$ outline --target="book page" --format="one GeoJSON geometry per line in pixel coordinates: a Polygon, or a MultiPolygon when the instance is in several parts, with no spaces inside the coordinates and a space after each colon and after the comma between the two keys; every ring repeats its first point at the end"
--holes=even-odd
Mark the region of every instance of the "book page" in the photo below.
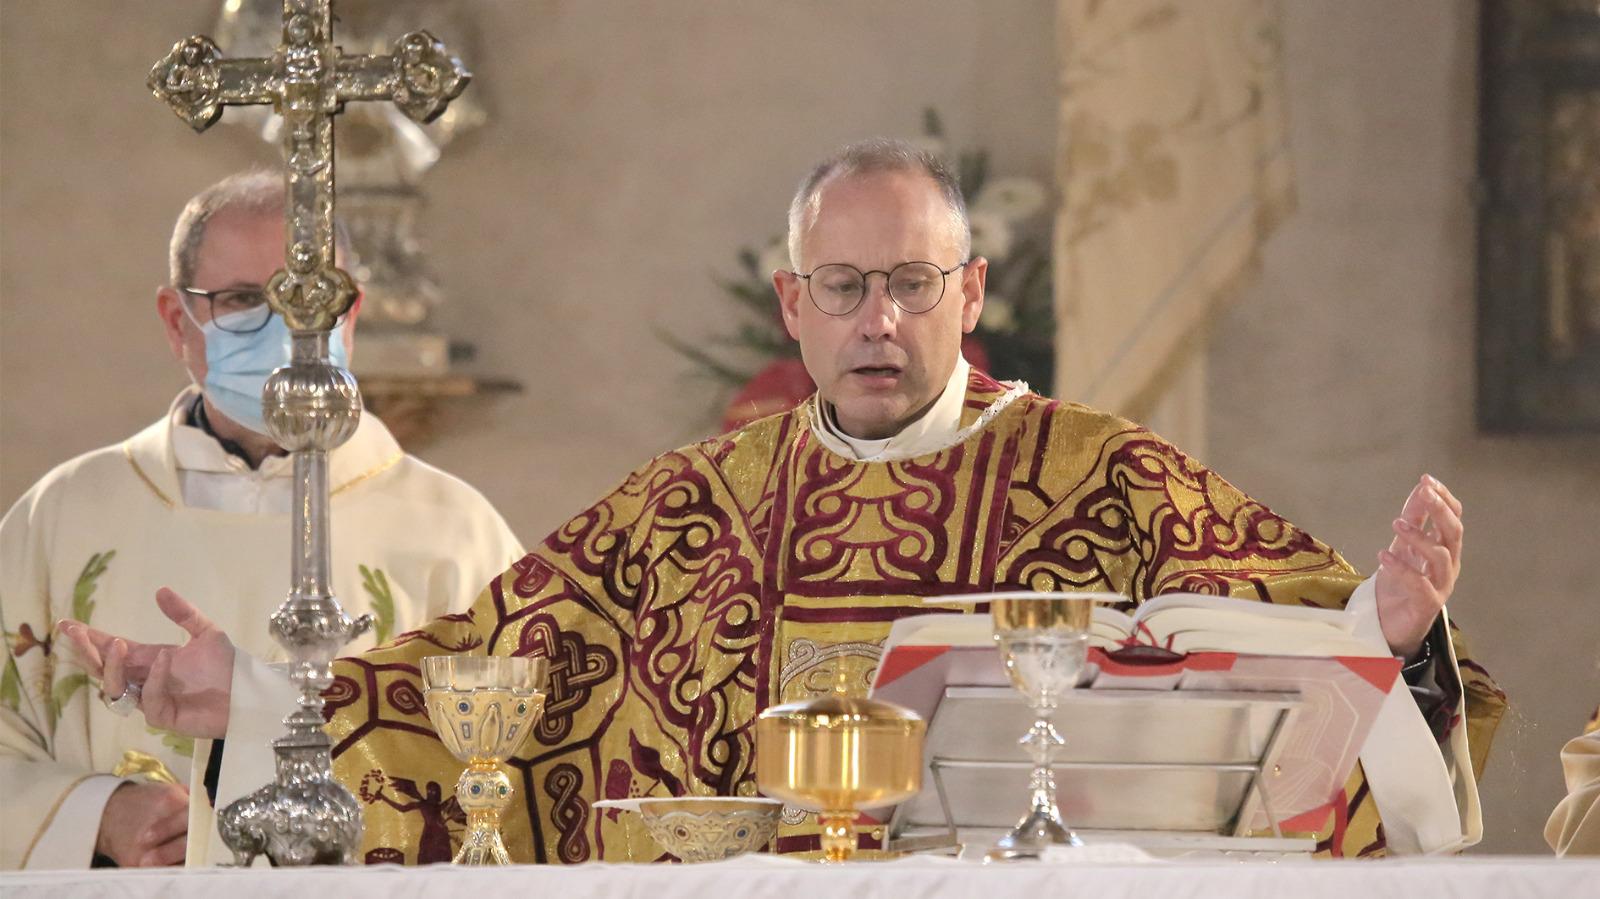
{"type": "Polygon", "coordinates": [[[1161,644],[1175,653],[1210,652],[1226,652],[1257,655],[1386,657],[1391,654],[1386,647],[1379,647],[1353,636],[1336,632],[1310,633],[1292,630],[1272,630],[1266,631],[1205,629],[1181,632],[1167,636],[1161,644]]]}
{"type": "MultiPolygon", "coordinates": [[[[1281,605],[1251,600],[1195,594],[1165,594],[1144,603],[1131,616],[1108,606],[1094,607],[1089,645],[1112,651],[1128,642],[1138,628],[1136,643],[1153,645],[1179,653],[1205,651],[1290,655],[1343,655],[1366,656],[1387,654],[1353,636],[1354,617],[1346,611],[1281,605]]],[[[936,612],[900,619],[893,624],[884,649],[899,646],[989,646],[992,642],[992,620],[988,614],[936,612]]]]}
{"type": "Polygon", "coordinates": [[[1207,651],[1294,655],[1370,655],[1387,654],[1353,635],[1354,616],[1347,611],[1283,605],[1234,598],[1181,594],[1159,596],[1139,608],[1134,617],[1138,644],[1151,644],[1177,653],[1207,651]]]}
{"type": "MultiPolygon", "coordinates": [[[[892,624],[889,636],[884,644],[886,649],[896,646],[987,646],[993,642],[993,621],[987,614],[932,613],[899,619],[892,624]]],[[[1116,646],[1132,634],[1133,618],[1112,608],[1097,606],[1093,611],[1090,639],[1091,645],[1116,646]]]]}
{"type": "Polygon", "coordinates": [[[1275,620],[1291,622],[1316,622],[1348,633],[1354,630],[1354,616],[1345,610],[1289,605],[1235,597],[1188,593],[1170,593],[1151,598],[1140,605],[1132,616],[1135,621],[1147,621],[1154,615],[1175,616],[1174,620],[1185,620],[1187,616],[1178,615],[1178,610],[1190,610],[1210,615],[1233,612],[1255,619],[1275,620]]]}

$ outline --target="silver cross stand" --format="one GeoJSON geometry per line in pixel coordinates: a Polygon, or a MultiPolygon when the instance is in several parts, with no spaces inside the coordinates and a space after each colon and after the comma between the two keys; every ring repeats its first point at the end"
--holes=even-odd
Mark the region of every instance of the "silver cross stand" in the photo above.
{"type": "Polygon", "coordinates": [[[225,807],[219,816],[220,833],[242,866],[264,853],[274,865],[347,864],[356,862],[362,839],[361,810],[353,795],[332,777],[330,739],[324,731],[321,692],[332,684],[331,663],[342,646],[371,627],[370,615],[351,619],[330,592],[328,452],[349,440],[359,421],[361,403],[354,376],[329,362],[329,334],[356,299],[355,283],[334,261],[334,116],[349,101],[390,101],[418,123],[434,120],[467,85],[471,74],[430,33],[420,30],[401,37],[387,55],[346,55],[333,42],[330,0],[284,0],[282,42],[270,58],[225,59],[212,39],[198,35],[179,42],[151,71],[147,86],[197,132],[211,126],[227,106],[271,104],[284,121],[283,138],[287,194],[287,263],[266,285],[270,306],[292,330],[292,361],[268,378],[262,404],[271,437],[294,455],[291,591],[270,621],[271,632],[292,658],[290,676],[300,690],[299,708],[284,720],[289,732],[275,740],[276,781],[225,807]]]}

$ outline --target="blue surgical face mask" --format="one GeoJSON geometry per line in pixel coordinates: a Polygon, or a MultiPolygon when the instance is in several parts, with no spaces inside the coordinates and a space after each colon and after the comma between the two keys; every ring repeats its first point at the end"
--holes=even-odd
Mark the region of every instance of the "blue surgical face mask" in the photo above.
{"type": "MultiPolygon", "coordinates": [[[[251,430],[269,436],[263,415],[262,394],[267,379],[274,370],[289,363],[291,356],[291,332],[282,318],[274,313],[264,326],[252,333],[236,333],[224,330],[211,321],[199,325],[205,339],[207,372],[201,389],[209,402],[230,419],[251,430]]],[[[336,329],[329,337],[331,364],[348,368],[348,357],[341,329],[336,329]]],[[[220,318],[250,315],[236,312],[220,318]]]]}

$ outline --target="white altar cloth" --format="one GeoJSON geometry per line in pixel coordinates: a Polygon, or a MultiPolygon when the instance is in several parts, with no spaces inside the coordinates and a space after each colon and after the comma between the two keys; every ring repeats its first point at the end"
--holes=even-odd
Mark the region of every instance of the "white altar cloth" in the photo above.
{"type": "Polygon", "coordinates": [[[468,869],[449,866],[286,869],[198,869],[53,871],[0,875],[0,892],[6,899],[123,897],[196,897],[200,899],[248,899],[259,896],[329,899],[472,896],[481,899],[535,896],[556,899],[728,899],[732,897],[806,896],[820,899],[957,897],[1070,896],[1098,899],[1184,899],[1215,896],[1326,899],[1420,899],[1436,896],[1500,898],[1600,896],[1600,861],[1486,856],[1444,859],[1254,863],[1221,861],[1126,864],[1023,864],[992,866],[928,857],[837,866],[748,857],[713,864],[537,866],[468,869]]]}

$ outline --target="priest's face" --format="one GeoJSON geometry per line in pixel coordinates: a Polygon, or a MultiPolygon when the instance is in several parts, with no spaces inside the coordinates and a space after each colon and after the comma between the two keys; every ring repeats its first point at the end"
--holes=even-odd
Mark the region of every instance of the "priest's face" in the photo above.
{"type": "MultiPolygon", "coordinates": [[[[987,261],[979,258],[945,276],[942,296],[930,311],[910,313],[890,299],[884,274],[868,274],[864,298],[854,310],[842,315],[829,315],[814,302],[806,279],[784,270],[773,274],[787,331],[800,343],[804,363],[823,399],[834,405],[837,422],[848,435],[877,440],[893,435],[926,410],[940,396],[957,363],[962,335],[975,328],[982,308],[987,261]]],[[[888,272],[904,262],[929,261],[943,271],[963,262],[961,237],[953,226],[951,212],[933,179],[919,172],[877,172],[841,177],[824,183],[811,225],[802,235],[799,271],[804,276],[827,264],[846,263],[863,272],[888,272]]]]}
{"type": "MultiPolygon", "coordinates": [[[[158,309],[173,353],[184,365],[197,384],[203,383],[208,370],[204,334],[199,326],[184,312],[177,286],[211,290],[263,288],[277,270],[284,266],[285,224],[282,210],[265,212],[225,209],[210,218],[195,254],[195,263],[191,284],[164,286],[158,293],[158,309]]],[[[348,352],[353,349],[353,335],[356,310],[351,311],[340,334],[348,352]]],[[[209,311],[206,302],[202,300],[192,305],[203,324],[208,319],[209,311]]]]}

